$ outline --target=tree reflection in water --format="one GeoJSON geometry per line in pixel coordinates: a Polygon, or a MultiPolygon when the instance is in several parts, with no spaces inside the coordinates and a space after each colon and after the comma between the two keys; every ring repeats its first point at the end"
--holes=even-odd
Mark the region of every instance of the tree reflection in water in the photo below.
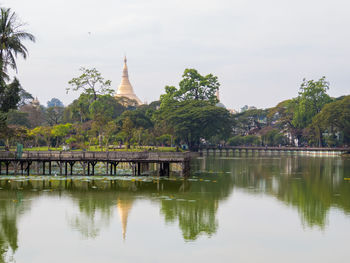
{"type": "Polygon", "coordinates": [[[198,166],[202,168],[205,166],[205,171],[217,171],[230,172],[224,177],[233,179],[234,187],[248,192],[251,194],[265,194],[274,196],[279,200],[286,204],[296,207],[300,213],[303,224],[310,227],[316,226],[324,229],[327,219],[327,215],[331,207],[335,207],[342,210],[346,213],[350,213],[350,183],[343,178],[350,177],[350,160],[346,159],[327,157],[323,158],[319,157],[284,156],[280,157],[262,157],[258,158],[256,157],[224,159],[217,159],[209,158],[198,161],[198,166]]]}
{"type": "Polygon", "coordinates": [[[119,213],[121,224],[121,235],[124,240],[127,232],[127,221],[133,205],[138,199],[151,201],[159,204],[161,213],[166,222],[179,224],[184,240],[195,240],[201,235],[211,236],[216,233],[219,225],[217,218],[217,212],[220,202],[230,197],[234,190],[243,191],[250,195],[262,195],[273,196],[287,205],[297,208],[305,227],[314,227],[325,228],[329,211],[333,207],[341,210],[345,213],[350,213],[350,182],[343,177],[350,177],[350,160],[338,158],[319,158],[290,156],[274,157],[262,157],[226,158],[204,158],[193,161],[193,176],[187,179],[176,177],[167,178],[149,177],[134,178],[128,177],[84,177],[66,178],[47,177],[13,180],[4,179],[0,180],[0,218],[1,222],[0,237],[0,259],[2,260],[17,249],[17,218],[29,208],[30,202],[20,201],[26,199],[40,197],[42,189],[53,189],[47,194],[69,196],[79,209],[77,213],[72,212],[67,218],[70,226],[81,233],[84,238],[94,238],[98,236],[102,228],[110,225],[115,213],[119,213]]]}
{"type": "Polygon", "coordinates": [[[9,180],[5,180],[1,185],[0,198],[0,262],[14,262],[13,256],[18,248],[18,232],[17,223],[19,219],[19,216],[23,214],[30,206],[30,202],[24,199],[22,192],[18,191],[17,188],[21,189],[22,183],[9,180]]]}

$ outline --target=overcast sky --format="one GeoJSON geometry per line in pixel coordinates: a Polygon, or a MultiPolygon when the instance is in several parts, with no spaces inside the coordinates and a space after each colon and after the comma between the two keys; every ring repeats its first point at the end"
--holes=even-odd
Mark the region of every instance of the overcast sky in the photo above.
{"type": "Polygon", "coordinates": [[[25,29],[37,37],[36,43],[24,42],[29,50],[28,60],[18,60],[18,76],[24,88],[37,97],[44,106],[51,97],[59,98],[66,105],[79,96],[78,92],[66,94],[65,89],[72,78],[78,76],[80,67],[96,67],[106,79],[111,79],[113,88],[117,89],[121,79],[124,53],[128,58],[129,74],[131,82],[138,97],[143,101],[151,102],[158,99],[165,85],[177,85],[185,68],[195,68],[202,74],[211,73],[219,77],[221,101],[229,108],[238,109],[246,104],[264,108],[275,106],[280,101],[297,96],[302,78],[317,79],[325,75],[330,84],[329,94],[334,97],[350,93],[350,14],[350,1],[344,0],[160,0],[0,0],[0,6],[12,8],[26,25],[25,29]]]}

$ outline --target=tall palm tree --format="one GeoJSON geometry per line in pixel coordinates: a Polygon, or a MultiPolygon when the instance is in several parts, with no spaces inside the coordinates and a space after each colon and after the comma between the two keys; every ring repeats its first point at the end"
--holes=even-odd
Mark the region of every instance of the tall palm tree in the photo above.
{"type": "Polygon", "coordinates": [[[8,78],[7,74],[6,74],[8,66],[17,71],[17,67],[16,62],[17,55],[21,55],[25,59],[27,58],[28,52],[27,48],[22,44],[21,40],[29,40],[35,43],[35,37],[31,34],[21,29],[25,25],[20,22],[15,12],[12,12],[10,8],[0,8],[1,12],[0,17],[0,60],[1,74],[0,78],[8,78]]]}

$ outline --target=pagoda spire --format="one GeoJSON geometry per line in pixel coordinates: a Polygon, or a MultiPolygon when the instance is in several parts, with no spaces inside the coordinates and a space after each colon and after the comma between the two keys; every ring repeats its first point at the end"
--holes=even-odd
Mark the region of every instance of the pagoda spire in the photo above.
{"type": "Polygon", "coordinates": [[[125,55],[124,57],[124,62],[122,74],[122,79],[120,84],[117,90],[117,92],[115,96],[116,98],[121,97],[125,97],[131,100],[137,101],[135,102],[139,105],[143,104],[142,103],[141,100],[137,97],[129,80],[128,70],[127,63],[127,59],[125,55]]]}

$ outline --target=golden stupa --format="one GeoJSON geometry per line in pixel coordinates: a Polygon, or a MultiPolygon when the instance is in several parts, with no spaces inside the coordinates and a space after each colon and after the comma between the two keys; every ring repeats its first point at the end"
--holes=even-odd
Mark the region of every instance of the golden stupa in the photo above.
{"type": "Polygon", "coordinates": [[[142,104],[141,100],[137,97],[129,80],[128,74],[127,61],[126,56],[124,59],[124,64],[123,68],[122,79],[120,84],[115,95],[116,98],[125,97],[131,100],[132,100],[136,101],[137,105],[141,105],[142,104]]]}

